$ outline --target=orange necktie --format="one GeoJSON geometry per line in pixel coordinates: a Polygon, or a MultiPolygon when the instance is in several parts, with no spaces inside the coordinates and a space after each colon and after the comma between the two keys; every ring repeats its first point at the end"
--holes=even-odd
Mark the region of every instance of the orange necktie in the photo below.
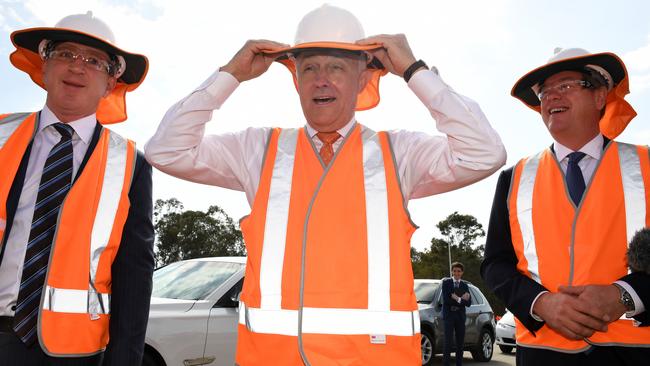
{"type": "Polygon", "coordinates": [[[334,154],[333,143],[338,140],[342,136],[338,132],[334,131],[335,132],[319,132],[315,135],[324,143],[319,152],[322,159],[327,166],[330,162],[334,154]]]}

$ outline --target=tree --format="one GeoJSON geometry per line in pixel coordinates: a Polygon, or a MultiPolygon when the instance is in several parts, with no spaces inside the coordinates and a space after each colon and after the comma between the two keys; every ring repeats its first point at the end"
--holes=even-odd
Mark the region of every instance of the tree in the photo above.
{"type": "Polygon", "coordinates": [[[464,215],[454,212],[436,225],[444,238],[432,238],[430,248],[420,252],[413,248],[411,250],[412,265],[415,278],[442,278],[450,276],[448,254],[451,249],[451,260],[463,263],[465,269],[463,278],[478,287],[486,297],[497,315],[505,313],[505,308],[501,301],[489,290],[480,276],[480,267],[483,257],[484,245],[476,243],[477,239],[486,236],[482,226],[473,215],[464,215]]]}
{"type": "Polygon", "coordinates": [[[216,205],[210,206],[206,212],[185,210],[183,204],[175,198],[165,200],[156,200],[154,208],[154,226],[156,233],[156,241],[157,247],[156,258],[157,266],[163,265],[180,260],[213,256],[236,256],[245,255],[245,250],[241,232],[231,217],[216,205]]]}

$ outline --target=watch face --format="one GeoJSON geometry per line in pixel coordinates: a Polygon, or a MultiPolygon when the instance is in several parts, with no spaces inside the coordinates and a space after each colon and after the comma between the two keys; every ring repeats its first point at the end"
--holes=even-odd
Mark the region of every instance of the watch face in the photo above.
{"type": "Polygon", "coordinates": [[[623,304],[628,309],[626,310],[631,311],[635,310],[635,307],[634,302],[630,294],[626,291],[624,291],[622,296],[621,300],[623,304]]]}

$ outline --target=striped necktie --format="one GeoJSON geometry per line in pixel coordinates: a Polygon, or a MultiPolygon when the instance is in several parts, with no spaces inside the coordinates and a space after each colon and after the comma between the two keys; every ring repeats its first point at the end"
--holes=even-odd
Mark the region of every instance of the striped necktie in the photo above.
{"type": "Polygon", "coordinates": [[[40,301],[43,288],[59,211],[61,205],[71,186],[73,166],[73,158],[72,135],[74,131],[72,127],[62,123],[57,123],[52,126],[62,135],[60,141],[51,149],[44,165],[34,210],[31,228],[26,250],[22,275],[14,318],[13,328],[21,340],[28,346],[34,343],[37,337],[36,328],[40,301]]]}

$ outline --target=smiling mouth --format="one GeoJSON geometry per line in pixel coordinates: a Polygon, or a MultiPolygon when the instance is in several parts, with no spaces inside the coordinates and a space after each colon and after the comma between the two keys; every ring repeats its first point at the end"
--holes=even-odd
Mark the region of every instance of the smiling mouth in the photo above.
{"type": "Polygon", "coordinates": [[[553,115],[553,114],[565,112],[565,111],[569,109],[566,107],[555,107],[557,108],[553,108],[549,109],[549,114],[553,115]]]}
{"type": "Polygon", "coordinates": [[[318,105],[325,105],[333,102],[337,99],[333,97],[316,97],[318,98],[313,98],[314,103],[318,105]]]}

